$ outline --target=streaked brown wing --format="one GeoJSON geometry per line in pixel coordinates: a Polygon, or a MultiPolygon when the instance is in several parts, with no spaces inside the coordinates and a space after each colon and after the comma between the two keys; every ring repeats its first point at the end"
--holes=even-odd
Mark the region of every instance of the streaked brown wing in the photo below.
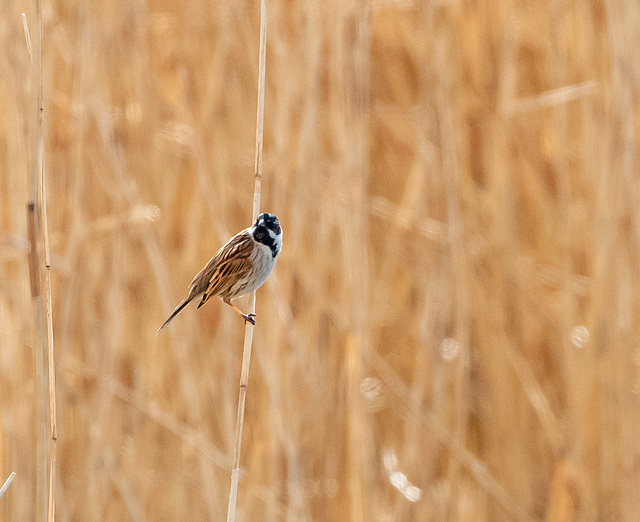
{"type": "Polygon", "coordinates": [[[203,303],[212,296],[220,295],[224,296],[236,282],[247,276],[251,269],[250,258],[253,247],[253,241],[247,228],[229,240],[210,261],[196,277],[192,283],[192,288],[199,293],[204,292],[203,303]]]}
{"type": "Polygon", "coordinates": [[[188,295],[190,299],[193,299],[204,292],[207,288],[209,283],[209,274],[214,270],[214,266],[215,256],[209,260],[209,261],[193,279],[188,288],[188,295]]]}

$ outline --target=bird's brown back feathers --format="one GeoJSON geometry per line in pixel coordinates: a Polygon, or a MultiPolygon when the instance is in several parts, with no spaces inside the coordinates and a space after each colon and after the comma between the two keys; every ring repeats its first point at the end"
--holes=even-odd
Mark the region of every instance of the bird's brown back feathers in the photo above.
{"type": "Polygon", "coordinates": [[[204,293],[202,301],[199,306],[203,304],[212,296],[218,296],[225,298],[235,284],[246,277],[251,272],[251,265],[250,258],[254,245],[253,239],[247,229],[230,239],[220,250],[194,278],[189,287],[189,296],[193,298],[200,294],[204,293]]]}

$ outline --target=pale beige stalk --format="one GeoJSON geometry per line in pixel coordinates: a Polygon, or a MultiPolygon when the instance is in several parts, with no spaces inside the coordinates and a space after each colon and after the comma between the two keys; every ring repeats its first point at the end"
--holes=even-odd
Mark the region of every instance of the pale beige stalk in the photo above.
{"type": "Polygon", "coordinates": [[[35,37],[32,42],[25,14],[22,18],[27,47],[31,57],[34,119],[31,131],[31,160],[29,182],[29,200],[27,204],[28,235],[30,244],[29,255],[31,290],[35,316],[35,373],[39,389],[38,398],[39,425],[38,460],[40,468],[37,479],[39,517],[53,522],[55,515],[54,483],[57,433],[56,420],[55,373],[53,350],[53,336],[50,256],[47,220],[44,168],[43,108],[42,97],[43,82],[42,66],[42,4],[40,0],[35,0],[35,37]],[[44,296],[42,295],[40,281],[44,270],[44,296]]]}
{"type": "MultiPolygon", "coordinates": [[[[240,468],[240,460],[246,396],[248,382],[253,336],[253,325],[246,320],[241,373],[239,389],[235,434],[234,453],[227,516],[227,522],[235,521],[240,468]]],[[[263,135],[266,51],[267,10],[267,0],[261,0],[260,37],[259,71],[258,76],[258,93],[256,135],[256,145],[254,173],[254,189],[252,223],[256,220],[260,210],[260,205],[262,169],[263,135]]],[[[249,296],[249,314],[255,313],[255,290],[249,296]]]]}

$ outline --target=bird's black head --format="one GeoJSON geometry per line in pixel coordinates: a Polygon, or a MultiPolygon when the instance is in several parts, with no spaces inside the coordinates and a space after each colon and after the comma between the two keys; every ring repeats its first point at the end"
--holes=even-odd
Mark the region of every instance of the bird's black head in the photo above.
{"type": "Polygon", "coordinates": [[[278,220],[276,216],[272,214],[268,213],[261,213],[258,217],[256,222],[254,226],[257,228],[263,227],[271,231],[276,235],[281,234],[281,228],[278,220]]]}
{"type": "Polygon", "coordinates": [[[254,240],[270,247],[275,258],[277,256],[280,250],[282,242],[282,230],[276,216],[269,213],[263,213],[259,215],[253,228],[253,236],[254,240]]]}

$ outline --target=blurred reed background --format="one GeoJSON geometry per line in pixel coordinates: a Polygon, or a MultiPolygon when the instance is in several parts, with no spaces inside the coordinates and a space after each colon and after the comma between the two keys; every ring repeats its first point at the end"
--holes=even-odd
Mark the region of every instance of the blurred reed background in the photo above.
{"type": "MultiPolygon", "coordinates": [[[[635,0],[431,1],[269,1],[262,210],[276,212],[284,228],[284,250],[272,277],[257,295],[257,319],[245,425],[238,517],[249,521],[604,520],[634,520],[640,512],[640,182],[638,170],[640,71],[640,5],[635,0]]],[[[185,294],[189,281],[230,235],[251,224],[258,53],[259,1],[68,1],[44,3],[44,103],[48,218],[51,242],[58,409],[57,516],[59,520],[223,520],[226,514],[243,332],[242,320],[229,308],[213,300],[199,311],[190,306],[157,338],[155,331],[185,294]]],[[[12,0],[3,4],[0,31],[0,483],[14,470],[18,475],[0,503],[3,520],[33,520],[37,510],[38,397],[34,366],[34,320],[29,288],[25,212],[34,94],[20,13],[33,24],[33,6],[12,0]]]]}

